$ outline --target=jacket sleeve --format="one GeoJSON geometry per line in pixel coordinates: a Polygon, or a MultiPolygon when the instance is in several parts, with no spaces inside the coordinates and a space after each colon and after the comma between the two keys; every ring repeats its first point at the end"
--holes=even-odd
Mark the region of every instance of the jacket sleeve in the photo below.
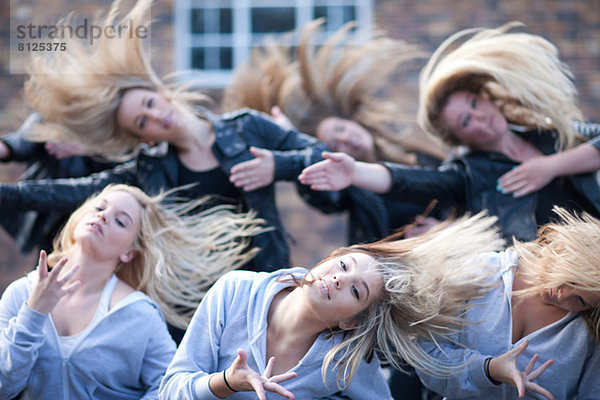
{"type": "Polygon", "coordinates": [[[429,389],[443,396],[450,398],[477,397],[482,395],[481,390],[497,387],[487,378],[484,369],[484,362],[486,358],[491,357],[496,355],[485,355],[475,350],[448,342],[440,343],[441,349],[436,346],[433,342],[422,340],[421,343],[426,352],[442,362],[444,366],[456,366],[456,372],[443,377],[428,375],[422,371],[416,370],[419,377],[425,386],[429,389]]]}
{"type": "Polygon", "coordinates": [[[166,370],[174,355],[176,348],[175,344],[168,331],[164,320],[158,309],[154,307],[153,314],[146,317],[144,322],[145,328],[152,332],[143,362],[141,381],[149,387],[142,399],[145,400],[157,399],[160,384],[166,370]]]}
{"type": "Polygon", "coordinates": [[[594,343],[594,349],[592,355],[586,363],[583,369],[576,396],[575,395],[574,400],[593,400],[597,399],[600,392],[600,377],[598,373],[600,370],[600,346],[596,343],[594,343]]]}
{"type": "Polygon", "coordinates": [[[102,189],[110,183],[124,183],[137,184],[135,160],[117,166],[113,169],[96,173],[86,177],[72,178],[22,181],[15,183],[0,183],[0,207],[4,208],[9,207],[17,211],[30,210],[44,211],[73,210],[94,193],[102,189]]]}
{"type": "Polygon", "coordinates": [[[381,368],[379,359],[375,356],[369,364],[363,359],[349,387],[341,393],[343,396],[338,398],[343,399],[347,398],[354,399],[385,400],[393,400],[387,381],[384,376],[381,368]]]}
{"type": "Polygon", "coordinates": [[[209,387],[209,380],[212,374],[218,371],[219,351],[221,344],[221,339],[226,322],[227,313],[226,306],[233,296],[233,282],[227,280],[230,274],[226,274],[215,283],[204,297],[194,315],[183,339],[160,385],[159,398],[166,400],[170,399],[189,400],[193,399],[204,400],[218,400],[209,387]]]}
{"type": "Polygon", "coordinates": [[[25,303],[28,297],[27,278],[22,278],[9,286],[5,291],[0,302],[0,361],[0,398],[12,398],[18,395],[27,385],[32,369],[38,358],[38,350],[45,342],[45,337],[43,333],[43,327],[48,319],[48,315],[39,313],[28,307],[25,303]]]}
{"type": "Polygon", "coordinates": [[[47,154],[44,147],[44,144],[32,142],[26,139],[21,131],[16,131],[7,134],[1,137],[0,140],[5,143],[10,150],[10,155],[8,159],[2,160],[8,162],[8,161],[29,162],[42,157],[47,154]]]}
{"type": "Polygon", "coordinates": [[[438,168],[434,169],[419,167],[408,167],[403,165],[386,162],[382,164],[390,171],[392,178],[392,186],[386,195],[398,199],[405,200],[409,200],[414,203],[427,203],[432,200],[438,200],[441,206],[446,207],[456,207],[463,208],[466,203],[466,174],[459,164],[454,162],[443,164],[438,168]]]}
{"type": "Polygon", "coordinates": [[[575,132],[591,140],[600,136],[600,123],[591,122],[587,122],[574,120],[572,122],[572,126],[575,132]]]}

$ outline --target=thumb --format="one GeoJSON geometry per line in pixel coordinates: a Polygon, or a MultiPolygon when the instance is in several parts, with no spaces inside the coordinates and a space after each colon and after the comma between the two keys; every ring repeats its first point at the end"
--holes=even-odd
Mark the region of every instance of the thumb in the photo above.
{"type": "Polygon", "coordinates": [[[322,152],[322,154],[323,158],[328,159],[335,162],[341,162],[346,157],[351,158],[351,157],[344,153],[340,152],[333,153],[331,152],[322,152]]]}
{"type": "Polygon", "coordinates": [[[262,157],[266,156],[269,151],[270,150],[262,149],[257,147],[251,146],[249,149],[250,153],[254,156],[259,158],[262,157]]]}
{"type": "Polygon", "coordinates": [[[241,363],[245,363],[247,359],[247,355],[245,351],[244,350],[240,348],[241,349],[237,349],[238,358],[241,363]]]}

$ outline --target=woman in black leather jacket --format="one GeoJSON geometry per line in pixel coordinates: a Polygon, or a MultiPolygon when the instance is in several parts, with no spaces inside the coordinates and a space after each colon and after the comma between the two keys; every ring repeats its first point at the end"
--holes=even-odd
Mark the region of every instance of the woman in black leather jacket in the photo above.
{"type": "Polygon", "coordinates": [[[466,153],[450,159],[436,169],[409,168],[391,164],[369,164],[356,162],[350,157],[336,153],[327,155],[328,160],[310,167],[300,177],[301,182],[320,190],[337,190],[351,184],[378,192],[424,202],[436,198],[444,205],[455,207],[460,211],[478,212],[485,209],[498,217],[504,237],[530,241],[535,238],[537,228],[550,220],[552,205],[560,205],[570,210],[585,210],[596,216],[600,216],[600,190],[595,176],[599,157],[597,140],[576,146],[580,142],[573,128],[572,120],[582,118],[575,104],[575,90],[569,78],[570,74],[558,58],[555,47],[539,36],[523,33],[506,33],[513,23],[496,30],[482,30],[448,54],[444,54],[449,46],[473,30],[459,32],[447,40],[435,53],[421,74],[419,123],[430,133],[442,138],[449,144],[458,144],[466,147],[466,153]],[[527,185],[520,186],[509,194],[502,181],[515,175],[506,174],[521,164],[538,163],[540,159],[559,164],[574,154],[579,154],[580,163],[552,173],[549,184],[531,190],[527,185]]]}
{"type": "MultiPolygon", "coordinates": [[[[274,180],[294,180],[304,167],[321,158],[321,153],[326,147],[310,137],[291,130],[284,130],[264,115],[251,111],[242,111],[218,117],[196,104],[206,97],[182,85],[175,87],[164,84],[152,70],[138,35],[125,35],[117,38],[102,38],[102,43],[90,48],[75,42],[69,43],[67,52],[54,53],[51,60],[46,57],[33,58],[31,74],[25,86],[28,101],[44,118],[29,139],[45,141],[54,140],[76,140],[84,145],[87,153],[120,160],[137,152],[134,158],[109,170],[81,178],[19,182],[15,184],[2,184],[0,188],[0,207],[5,210],[73,210],[86,198],[109,183],[126,183],[140,187],[150,195],[182,185],[193,184],[182,194],[194,198],[212,194],[213,202],[238,204],[240,211],[253,209],[272,229],[254,237],[253,244],[262,250],[248,268],[260,270],[271,270],[289,265],[289,250],[275,204],[274,180]],[[165,142],[162,146],[141,149],[140,142],[151,144],[165,142]]],[[[151,1],[140,0],[122,20],[130,24],[143,27],[151,1]]],[[[115,26],[120,4],[115,2],[104,22],[105,26],[115,26]]],[[[300,189],[304,198],[311,202],[311,192],[305,187],[300,189]]]]}

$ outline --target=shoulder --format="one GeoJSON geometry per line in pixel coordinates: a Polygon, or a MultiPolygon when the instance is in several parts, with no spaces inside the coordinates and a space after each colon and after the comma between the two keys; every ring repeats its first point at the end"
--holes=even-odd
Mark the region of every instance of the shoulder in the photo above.
{"type": "Polygon", "coordinates": [[[303,276],[308,272],[305,268],[295,267],[296,268],[281,269],[271,272],[259,272],[240,270],[231,271],[223,275],[217,282],[219,282],[223,285],[258,284],[269,281],[277,280],[281,278],[285,278],[286,275],[303,276]]]}
{"type": "Polygon", "coordinates": [[[32,271],[26,276],[18,279],[9,284],[2,295],[2,300],[9,298],[15,300],[21,300],[26,301],[32,288],[35,283],[37,279],[37,271],[32,271]]]}
{"type": "Polygon", "coordinates": [[[128,284],[120,279],[119,279],[116,284],[112,294],[110,305],[111,309],[122,300],[126,298],[129,295],[136,292],[136,290],[128,284]]]}

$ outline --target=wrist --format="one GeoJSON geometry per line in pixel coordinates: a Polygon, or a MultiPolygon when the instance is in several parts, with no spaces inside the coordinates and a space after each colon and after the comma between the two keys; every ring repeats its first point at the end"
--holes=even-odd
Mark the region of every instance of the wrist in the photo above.
{"type": "Polygon", "coordinates": [[[489,381],[495,385],[500,385],[501,383],[493,378],[490,372],[490,366],[491,362],[495,359],[492,357],[488,357],[484,362],[484,370],[485,374],[489,381]]]}
{"type": "Polygon", "coordinates": [[[223,372],[223,379],[225,384],[230,391],[234,393],[238,392],[238,390],[234,389],[230,384],[227,379],[227,367],[223,372]]]}

